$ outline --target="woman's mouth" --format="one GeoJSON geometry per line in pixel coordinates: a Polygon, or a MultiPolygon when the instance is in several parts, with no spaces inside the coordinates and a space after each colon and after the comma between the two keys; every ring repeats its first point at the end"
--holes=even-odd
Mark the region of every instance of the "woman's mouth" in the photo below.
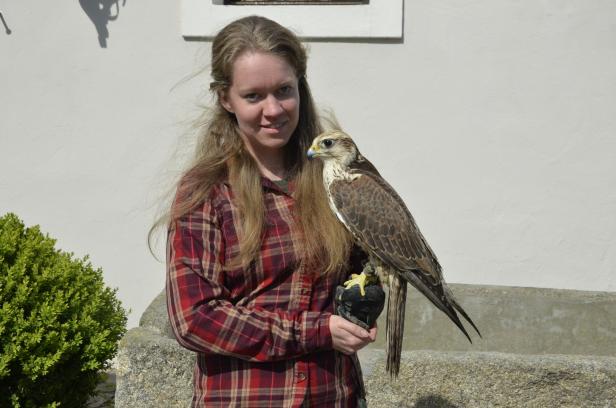
{"type": "Polygon", "coordinates": [[[279,122],[266,125],[262,125],[261,127],[265,130],[269,132],[276,132],[284,126],[287,122],[285,121],[281,122],[279,122]]]}

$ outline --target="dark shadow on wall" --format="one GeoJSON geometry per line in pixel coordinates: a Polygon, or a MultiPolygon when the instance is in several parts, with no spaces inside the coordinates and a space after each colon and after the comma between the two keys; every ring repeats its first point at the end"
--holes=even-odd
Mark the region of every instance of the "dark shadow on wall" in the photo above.
{"type": "Polygon", "coordinates": [[[5,33],[8,35],[10,35],[12,32],[10,28],[8,26],[1,11],[0,12],[0,20],[1,20],[3,25],[5,29],[5,33]]]}
{"type": "MultiPolygon", "coordinates": [[[[96,29],[98,36],[98,41],[101,48],[107,48],[107,40],[109,37],[109,32],[107,26],[109,21],[112,21],[117,19],[119,15],[119,0],[78,0],[83,10],[93,23],[96,29]]],[[[122,0],[122,6],[124,7],[126,3],[126,0],[122,0]]]]}

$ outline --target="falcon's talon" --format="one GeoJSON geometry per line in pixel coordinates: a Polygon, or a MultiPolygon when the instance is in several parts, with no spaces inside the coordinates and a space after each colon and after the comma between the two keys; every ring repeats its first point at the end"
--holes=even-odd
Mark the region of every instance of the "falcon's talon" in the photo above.
{"type": "Polygon", "coordinates": [[[365,295],[365,287],[376,282],[376,277],[372,276],[373,275],[368,275],[363,272],[359,274],[351,274],[351,279],[347,280],[344,284],[345,288],[348,289],[355,285],[359,285],[361,296],[364,297],[365,295]]]}

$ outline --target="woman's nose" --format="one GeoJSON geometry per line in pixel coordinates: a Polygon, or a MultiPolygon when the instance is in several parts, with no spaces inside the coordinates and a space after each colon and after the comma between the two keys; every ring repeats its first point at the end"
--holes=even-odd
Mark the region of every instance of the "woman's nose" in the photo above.
{"type": "Polygon", "coordinates": [[[284,110],[282,107],[281,103],[274,95],[269,95],[264,101],[263,114],[266,116],[276,116],[282,113],[284,110]]]}

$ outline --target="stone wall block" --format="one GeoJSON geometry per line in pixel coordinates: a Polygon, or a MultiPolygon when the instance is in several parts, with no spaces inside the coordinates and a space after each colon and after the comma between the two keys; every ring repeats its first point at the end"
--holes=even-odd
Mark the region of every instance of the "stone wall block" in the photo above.
{"type": "Polygon", "coordinates": [[[403,351],[399,378],[395,381],[390,379],[384,368],[384,351],[374,350],[368,352],[379,356],[366,381],[368,404],[371,408],[408,407],[432,407],[436,408],[477,407],[616,407],[616,358],[606,357],[556,355],[527,355],[486,352],[403,351]]]}
{"type": "Polygon", "coordinates": [[[183,348],[174,340],[162,335],[154,329],[145,327],[138,327],[128,331],[121,341],[117,361],[115,404],[116,408],[146,408],[159,407],[163,408],[188,407],[192,396],[192,378],[195,361],[195,354],[183,348]]]}

